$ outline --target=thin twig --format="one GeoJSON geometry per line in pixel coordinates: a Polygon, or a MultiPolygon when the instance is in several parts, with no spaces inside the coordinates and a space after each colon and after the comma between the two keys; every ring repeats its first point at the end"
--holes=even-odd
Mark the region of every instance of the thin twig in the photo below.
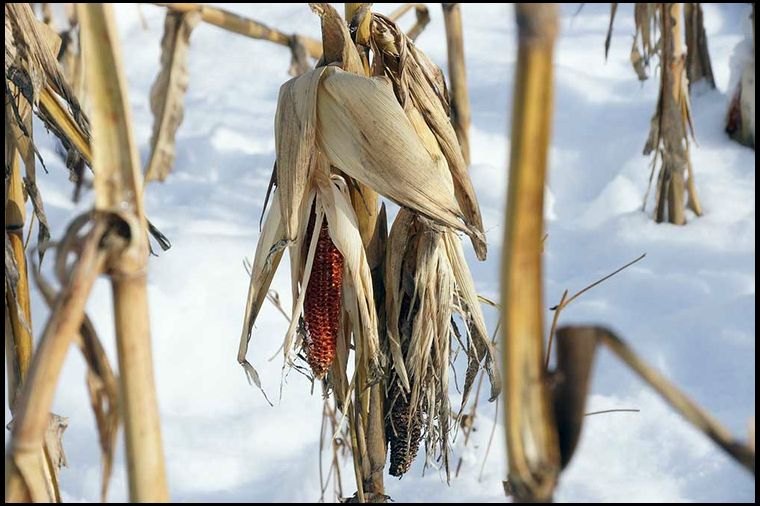
{"type": "Polygon", "coordinates": [[[636,413],[640,412],[640,409],[631,408],[629,409],[612,409],[593,412],[587,413],[583,416],[591,416],[601,414],[617,412],[636,412],[636,413]]]}
{"type": "MultiPolygon", "coordinates": [[[[571,297],[565,302],[564,306],[568,305],[574,300],[584,293],[629,267],[643,259],[647,255],[644,252],[642,255],[604,277],[582,289],[571,297]]],[[[553,310],[558,309],[558,305],[549,309],[553,310]]]]}
{"type": "Polygon", "coordinates": [[[548,343],[545,361],[545,368],[548,369],[550,360],[553,341],[553,338],[561,311],[574,300],[587,291],[600,284],[627,268],[641,260],[646,256],[646,252],[642,255],[613,272],[584,288],[568,299],[566,299],[568,291],[565,290],[558,305],[555,306],[549,309],[555,312],[548,338],[548,343]]]}
{"type": "Polygon", "coordinates": [[[482,481],[482,477],[487,459],[491,448],[496,429],[499,410],[499,398],[496,398],[495,404],[494,419],[492,429],[486,449],[478,479],[478,483],[482,481]]]}
{"type": "Polygon", "coordinates": [[[545,362],[545,368],[548,369],[550,360],[553,341],[553,337],[555,333],[556,327],[560,313],[565,304],[566,299],[568,292],[567,288],[563,293],[560,302],[557,307],[557,309],[554,313],[553,319],[548,338],[548,342],[546,355],[545,362]]]}

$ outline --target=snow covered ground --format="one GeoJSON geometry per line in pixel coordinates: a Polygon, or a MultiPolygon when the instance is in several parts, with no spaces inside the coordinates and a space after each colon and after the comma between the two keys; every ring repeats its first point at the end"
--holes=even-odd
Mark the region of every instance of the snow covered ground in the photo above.
{"type": "MultiPolygon", "coordinates": [[[[548,237],[545,254],[547,308],[558,302],[564,288],[573,292],[646,251],[646,259],[583,296],[562,313],[561,323],[597,322],[611,325],[644,357],[742,438],[755,411],[755,152],[729,141],[721,129],[729,95],[730,57],[747,28],[748,5],[704,4],[708,38],[718,91],[699,91],[692,99],[698,144],[692,146],[692,159],[705,215],[683,227],[656,224],[639,210],[649,174],[648,160],[641,155],[657,94],[657,78],[640,85],[628,61],[633,25],[631,4],[620,4],[608,62],[602,56],[610,6],[586,4],[576,16],[577,5],[564,5],[556,59],[556,104],[549,180],[548,237]]],[[[241,260],[253,253],[258,235],[258,220],[274,156],[273,121],[279,87],[288,77],[289,50],[200,24],[191,37],[190,80],[183,123],[178,133],[176,169],[166,182],[147,189],[147,209],[153,221],[173,242],[172,250],[151,259],[149,279],[154,357],[171,496],[178,501],[316,501],[319,497],[318,450],[322,400],[299,374],[290,375],[279,406],[269,407],[235,361],[248,282],[241,260]]],[[[589,409],[636,408],[642,411],[588,417],[576,456],[559,483],[558,501],[755,501],[754,479],[681,419],[612,355],[603,350],[596,363],[589,409]]],[[[468,79],[472,105],[472,174],[488,230],[489,259],[481,264],[468,252],[479,293],[497,298],[509,143],[508,132],[516,49],[512,6],[465,4],[463,10],[468,79]]],[[[506,470],[503,428],[500,421],[482,480],[478,480],[495,409],[483,397],[471,443],[463,450],[461,436],[454,446],[455,456],[465,455],[461,475],[448,486],[438,471],[429,468],[423,478],[421,459],[401,481],[387,477],[387,492],[397,501],[502,501],[506,470]]],[[[60,474],[65,501],[97,501],[100,477],[99,450],[85,389],[83,360],[73,351],[63,372],[53,411],[70,418],[64,444],[70,466],[60,474]]],[[[118,5],[117,13],[141,157],[147,160],[152,121],[148,95],[158,69],[163,10],[142,6],[148,28],[143,30],[135,5],[118,5]]],[[[50,173],[38,176],[54,235],[91,202],[70,203],[71,185],[49,139],[39,141],[50,173]]],[[[279,388],[281,360],[266,361],[279,347],[287,325],[277,311],[266,304],[248,352],[269,393],[279,388]]],[[[227,7],[286,31],[319,37],[319,21],[305,5],[234,5],[227,7]]],[[[99,280],[87,307],[110,356],[115,360],[110,287],[99,280]]],[[[430,3],[432,20],[417,43],[442,68],[447,61],[441,9],[430,3]]],[[[121,435],[110,497],[114,502],[128,497],[121,435]]],[[[39,297],[33,299],[34,328],[38,335],[48,313],[39,297]]],[[[273,284],[288,305],[288,268],[281,268],[273,284]]],[[[348,460],[342,472],[346,495],[355,490],[348,460]]],[[[487,322],[493,329],[497,314],[486,307],[487,322]]],[[[395,5],[375,4],[377,11],[389,13],[395,5]]]]}

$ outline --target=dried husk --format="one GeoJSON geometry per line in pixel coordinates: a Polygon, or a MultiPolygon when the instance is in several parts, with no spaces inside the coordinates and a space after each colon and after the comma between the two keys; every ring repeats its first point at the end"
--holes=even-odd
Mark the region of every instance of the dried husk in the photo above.
{"type": "Polygon", "coordinates": [[[394,472],[401,474],[408,469],[408,459],[414,452],[412,441],[417,433],[414,424],[424,422],[426,427],[424,431],[428,456],[438,452],[448,474],[448,433],[449,429],[448,376],[454,312],[466,323],[468,338],[467,354],[468,362],[460,414],[468,399],[475,373],[482,367],[487,370],[491,384],[491,400],[495,400],[501,389],[498,368],[494,362],[495,351],[487,336],[484,322],[472,279],[464,259],[460,239],[452,230],[438,226],[408,210],[401,208],[389,235],[386,256],[386,312],[388,319],[388,344],[393,361],[387,394],[391,428],[385,430],[393,451],[394,472]],[[398,433],[408,441],[397,441],[398,433]]]}
{"type": "Polygon", "coordinates": [[[455,196],[471,230],[470,234],[478,258],[484,260],[486,255],[486,247],[481,214],[456,132],[451,121],[448,93],[442,71],[425,54],[418,50],[411,40],[388,18],[379,14],[373,14],[372,29],[372,46],[376,56],[373,65],[373,75],[388,77],[393,85],[394,91],[400,104],[408,115],[420,115],[436,140],[439,148],[444,157],[454,183],[455,196]]]}

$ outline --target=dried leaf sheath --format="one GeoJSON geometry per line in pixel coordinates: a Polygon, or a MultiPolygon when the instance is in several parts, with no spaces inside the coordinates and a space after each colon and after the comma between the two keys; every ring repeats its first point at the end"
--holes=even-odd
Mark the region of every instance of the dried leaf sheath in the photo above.
{"type": "MultiPolygon", "coordinates": [[[[323,221],[317,242],[316,251],[304,303],[304,317],[307,334],[307,359],[316,378],[321,379],[326,375],[335,357],[341,307],[344,259],[330,238],[327,222],[323,221]]],[[[310,238],[314,227],[314,214],[312,214],[306,236],[310,238]]]]}

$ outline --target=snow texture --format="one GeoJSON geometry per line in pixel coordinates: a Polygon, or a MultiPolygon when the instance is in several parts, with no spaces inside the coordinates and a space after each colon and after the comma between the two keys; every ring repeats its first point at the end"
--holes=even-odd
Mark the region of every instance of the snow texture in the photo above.
{"type": "MultiPolygon", "coordinates": [[[[547,322],[564,289],[574,292],[646,251],[646,259],[581,297],[563,312],[560,323],[602,323],[611,326],[638,352],[742,439],[755,412],[755,152],[728,140],[722,128],[730,92],[731,55],[745,37],[743,31],[750,8],[745,4],[705,4],[705,21],[718,90],[700,90],[692,102],[698,140],[690,150],[705,215],[681,227],[656,223],[640,209],[649,176],[649,160],[641,154],[658,94],[656,76],[640,85],[628,61],[633,25],[633,6],[620,3],[608,61],[604,62],[603,45],[610,11],[607,4],[564,5],[556,57],[554,126],[547,193],[545,266],[547,322]]],[[[185,118],[178,132],[176,168],[164,184],[150,184],[146,194],[148,216],[172,240],[172,250],[150,259],[149,294],[155,368],[170,491],[175,501],[315,501],[319,499],[318,449],[322,399],[298,373],[288,376],[280,403],[271,408],[256,388],[250,386],[235,359],[248,283],[242,260],[255,250],[261,208],[274,158],[273,124],[278,88],[288,77],[289,49],[201,24],[192,33],[185,118]]],[[[556,498],[561,501],[755,501],[754,478],[683,420],[613,356],[603,350],[596,363],[588,409],[637,408],[640,412],[589,416],[574,460],[562,476],[556,498]]],[[[517,49],[512,6],[463,4],[463,14],[469,91],[472,102],[471,173],[481,204],[490,247],[488,261],[478,264],[469,245],[467,251],[479,293],[497,300],[509,147],[509,121],[517,49]]],[[[495,416],[483,390],[473,435],[466,449],[460,435],[453,445],[454,463],[464,458],[460,476],[447,486],[441,472],[429,467],[422,477],[422,458],[401,481],[386,476],[387,492],[397,501],[504,501],[502,482],[507,472],[501,414],[482,480],[478,477],[495,416]]],[[[52,409],[70,419],[64,442],[69,465],[60,475],[65,501],[97,501],[100,477],[99,449],[84,382],[84,364],[77,351],[69,353],[52,409]]],[[[141,159],[147,161],[152,123],[148,91],[158,71],[163,9],[142,5],[147,28],[143,28],[135,4],[118,4],[116,11],[141,159]]],[[[91,192],[77,205],[70,201],[72,188],[51,138],[38,123],[35,130],[50,173],[38,176],[54,236],[93,202],[91,192]]],[[[261,374],[264,388],[277,398],[282,356],[266,361],[278,350],[287,325],[277,310],[265,303],[248,355],[261,374]]],[[[285,31],[319,37],[319,19],[303,4],[230,4],[225,7],[285,31]]],[[[99,279],[87,307],[113,364],[116,359],[109,283],[99,279]]],[[[438,64],[446,68],[445,35],[440,7],[429,3],[432,19],[417,43],[438,64]]],[[[127,499],[123,442],[120,434],[109,500],[127,499]]],[[[289,273],[285,258],[273,282],[286,308],[290,306],[289,273]]],[[[37,293],[33,297],[34,331],[39,336],[48,313],[37,293]]],[[[342,472],[344,494],[355,491],[350,460],[344,461],[342,472]]],[[[496,310],[484,308],[490,329],[495,328],[496,310]]],[[[375,10],[388,13],[396,6],[375,3],[375,10]]],[[[400,24],[412,25],[410,14],[400,24]]]]}

